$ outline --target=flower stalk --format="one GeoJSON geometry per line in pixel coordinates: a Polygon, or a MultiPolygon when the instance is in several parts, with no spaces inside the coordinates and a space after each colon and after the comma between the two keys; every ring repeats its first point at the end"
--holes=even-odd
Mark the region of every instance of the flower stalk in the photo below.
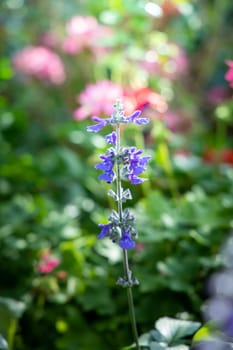
{"type": "MultiPolygon", "coordinates": [[[[128,253],[126,249],[123,249],[123,260],[124,272],[126,280],[128,283],[127,290],[127,294],[129,310],[130,319],[132,328],[133,335],[137,350],[140,350],[138,336],[137,326],[135,313],[133,297],[132,288],[132,283],[131,279],[132,273],[129,267],[128,253]]],[[[121,196],[122,190],[120,172],[120,167],[119,162],[117,162],[116,167],[116,172],[117,176],[116,177],[117,195],[119,199],[118,202],[118,211],[121,222],[122,222],[122,218],[123,208],[121,196]]],[[[120,139],[121,141],[120,132],[120,126],[118,123],[116,127],[117,141],[116,146],[117,154],[120,154],[120,139]]],[[[122,237],[122,233],[121,231],[121,235],[122,237]]]]}
{"type": "Polygon", "coordinates": [[[135,343],[136,349],[140,350],[135,313],[133,298],[132,287],[139,284],[138,280],[132,276],[132,272],[129,267],[128,250],[135,248],[136,244],[135,241],[137,233],[133,226],[135,219],[134,215],[127,209],[123,209],[123,203],[132,198],[130,190],[122,188],[122,180],[128,181],[134,185],[143,183],[146,179],[139,177],[144,172],[151,156],[142,156],[143,151],[134,147],[122,147],[120,130],[121,124],[127,124],[132,123],[140,125],[147,124],[149,120],[146,118],[138,118],[141,112],[136,110],[132,115],[125,117],[124,112],[121,102],[117,100],[114,106],[114,111],[110,118],[105,119],[97,117],[93,117],[93,121],[97,123],[88,127],[86,131],[93,132],[98,132],[104,127],[108,125],[113,126],[115,130],[111,133],[105,136],[106,143],[112,145],[107,150],[105,154],[100,155],[101,162],[94,167],[104,173],[99,175],[99,179],[110,184],[115,182],[116,186],[116,192],[111,188],[108,193],[117,203],[117,211],[113,210],[109,216],[109,222],[106,224],[99,224],[101,231],[97,238],[101,239],[108,236],[114,244],[118,244],[122,250],[123,256],[124,277],[119,277],[116,284],[126,288],[129,308],[129,312],[133,335],[135,343]]]}

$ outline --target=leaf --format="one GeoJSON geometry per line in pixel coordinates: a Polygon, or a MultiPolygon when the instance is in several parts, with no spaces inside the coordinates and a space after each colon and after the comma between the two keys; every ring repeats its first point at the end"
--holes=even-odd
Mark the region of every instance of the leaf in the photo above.
{"type": "Polygon", "coordinates": [[[167,317],[163,317],[158,320],[155,325],[156,327],[159,331],[164,337],[165,338],[168,345],[176,345],[176,342],[181,339],[194,333],[201,325],[200,323],[196,322],[189,321],[183,320],[179,320],[167,317]]]}
{"type": "Polygon", "coordinates": [[[151,341],[162,342],[166,341],[166,339],[164,337],[158,330],[154,329],[155,330],[151,330],[149,334],[149,338],[151,341]]]}
{"type": "Polygon", "coordinates": [[[10,313],[12,317],[17,319],[20,318],[23,313],[24,312],[26,307],[25,303],[21,302],[22,301],[17,301],[13,299],[0,297],[0,306],[3,305],[7,308],[10,313]]]}
{"type": "Polygon", "coordinates": [[[161,344],[157,342],[151,342],[150,345],[150,350],[162,350],[167,349],[167,345],[163,343],[161,344]]]}
{"type": "Polygon", "coordinates": [[[8,345],[6,341],[2,336],[0,333],[0,350],[5,350],[6,349],[7,350],[8,349],[8,345]]]}
{"type": "Polygon", "coordinates": [[[166,350],[189,350],[189,346],[183,344],[179,345],[166,348],[168,349],[166,350]]]}
{"type": "Polygon", "coordinates": [[[139,338],[139,343],[140,347],[148,347],[149,345],[149,333],[146,333],[142,334],[139,338]]]}

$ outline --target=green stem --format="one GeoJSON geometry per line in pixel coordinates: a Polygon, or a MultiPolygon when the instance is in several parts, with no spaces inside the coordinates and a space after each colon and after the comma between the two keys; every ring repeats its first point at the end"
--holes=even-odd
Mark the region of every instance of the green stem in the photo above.
{"type": "Polygon", "coordinates": [[[13,350],[13,347],[15,335],[17,327],[17,320],[12,318],[10,322],[10,324],[8,332],[8,350],[13,350]]]}
{"type": "Polygon", "coordinates": [[[160,160],[162,166],[167,176],[167,178],[169,185],[171,194],[175,201],[176,200],[177,201],[179,197],[179,193],[172,166],[170,158],[170,154],[168,146],[166,141],[163,140],[158,142],[158,148],[160,160]]]}
{"type": "Polygon", "coordinates": [[[218,118],[217,122],[216,131],[216,144],[218,148],[221,148],[225,146],[226,140],[226,126],[225,122],[221,120],[218,118]]]}
{"type": "MultiPolygon", "coordinates": [[[[127,279],[129,287],[127,287],[127,295],[128,299],[129,311],[130,318],[132,329],[134,340],[136,344],[136,350],[140,350],[140,346],[139,345],[137,327],[135,314],[133,298],[131,282],[131,276],[132,274],[129,268],[128,255],[127,250],[123,248],[123,262],[125,277],[127,279]]],[[[123,209],[121,195],[122,197],[122,190],[120,172],[120,167],[118,162],[116,162],[116,184],[117,188],[118,204],[118,211],[120,222],[124,221],[123,220],[123,209]]],[[[117,138],[116,149],[117,155],[121,154],[120,153],[120,126],[118,123],[116,127],[117,138]]]]}

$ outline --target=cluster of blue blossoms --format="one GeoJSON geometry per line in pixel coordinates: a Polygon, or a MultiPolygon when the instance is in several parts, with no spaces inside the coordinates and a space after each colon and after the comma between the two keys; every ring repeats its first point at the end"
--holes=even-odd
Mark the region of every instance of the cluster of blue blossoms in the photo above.
{"type": "Polygon", "coordinates": [[[135,219],[128,209],[122,210],[122,202],[132,198],[129,189],[123,190],[121,186],[121,180],[127,180],[134,185],[144,182],[146,179],[139,176],[145,171],[151,156],[143,156],[143,151],[134,147],[120,147],[120,125],[133,123],[140,125],[147,124],[150,120],[147,118],[138,118],[142,112],[138,110],[129,116],[125,116],[121,102],[117,101],[114,106],[114,111],[110,118],[105,118],[93,117],[92,120],[97,124],[86,127],[88,132],[99,132],[104,126],[111,125],[117,129],[105,136],[106,143],[110,145],[105,154],[100,155],[101,162],[94,167],[104,173],[99,175],[99,179],[108,183],[116,182],[116,191],[110,190],[108,194],[113,197],[116,202],[118,202],[118,212],[112,211],[107,224],[99,224],[101,231],[97,238],[101,239],[107,236],[115,243],[116,243],[123,249],[133,249],[135,246],[135,242],[133,239],[137,237],[137,233],[133,226],[135,219]]]}

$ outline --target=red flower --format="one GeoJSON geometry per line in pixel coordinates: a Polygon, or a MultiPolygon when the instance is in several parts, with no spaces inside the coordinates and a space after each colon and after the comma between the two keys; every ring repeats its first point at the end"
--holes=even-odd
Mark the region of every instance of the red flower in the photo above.
{"type": "Polygon", "coordinates": [[[210,163],[223,163],[231,165],[233,165],[233,149],[225,149],[221,150],[211,149],[207,149],[204,153],[203,158],[205,162],[210,163]]]}
{"type": "Polygon", "coordinates": [[[233,150],[231,149],[225,149],[227,150],[223,150],[222,153],[222,161],[225,163],[233,165],[233,150]]]}
{"type": "Polygon", "coordinates": [[[125,90],[124,94],[126,99],[126,104],[128,99],[128,105],[132,104],[132,110],[138,110],[136,109],[142,110],[146,107],[150,107],[154,109],[160,113],[164,113],[167,109],[167,103],[163,96],[162,96],[158,93],[146,87],[142,88],[141,88],[133,90],[125,90]]]}
{"type": "Polygon", "coordinates": [[[168,17],[172,16],[176,16],[180,14],[180,12],[178,6],[171,0],[164,0],[161,6],[163,11],[163,15],[168,17]]]}

